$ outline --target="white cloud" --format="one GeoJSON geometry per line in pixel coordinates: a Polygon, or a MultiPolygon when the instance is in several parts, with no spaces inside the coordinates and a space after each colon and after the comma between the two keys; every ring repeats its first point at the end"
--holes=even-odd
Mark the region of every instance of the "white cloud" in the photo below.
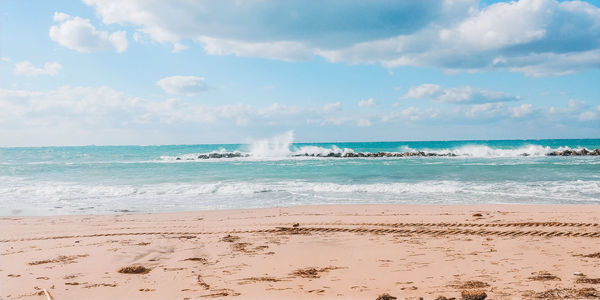
{"type": "MultiPolygon", "coordinates": [[[[173,53],[177,53],[188,49],[189,47],[183,44],[179,43],[175,43],[173,46],[172,54],[173,53]]],[[[139,37],[136,39],[139,40],[139,37]]]]}
{"type": "MultiPolygon", "coordinates": [[[[369,112],[343,111],[339,102],[324,105],[290,106],[276,103],[266,106],[239,104],[208,105],[188,98],[178,99],[169,98],[147,99],[128,95],[108,87],[73,87],[65,86],[54,90],[42,91],[0,89],[0,145],[110,144],[197,142],[211,134],[212,141],[223,142],[223,136],[229,137],[229,142],[242,141],[250,129],[262,133],[267,128],[296,128],[299,132],[309,130],[314,133],[314,126],[343,126],[347,128],[374,126],[375,121],[389,124],[379,124],[377,132],[397,132],[399,127],[395,123],[421,128],[441,126],[450,130],[467,125],[471,128],[481,128],[479,132],[509,124],[529,124],[537,129],[562,123],[574,133],[597,130],[580,121],[598,120],[598,108],[581,101],[572,101],[559,108],[539,107],[527,104],[511,106],[501,103],[489,103],[457,106],[452,110],[412,106],[392,111],[369,112]]],[[[335,139],[338,131],[321,130],[326,138],[335,139]]]]}
{"type": "Polygon", "coordinates": [[[510,109],[512,117],[517,118],[523,117],[530,114],[532,111],[532,105],[530,104],[522,104],[522,105],[515,107],[511,107],[510,109]]]}
{"type": "Polygon", "coordinates": [[[501,103],[486,103],[482,104],[477,104],[473,105],[465,112],[465,116],[472,118],[485,116],[483,117],[495,117],[498,115],[505,113],[505,106],[501,103]]]}
{"type": "Polygon", "coordinates": [[[377,106],[377,102],[372,98],[370,98],[365,100],[361,100],[358,102],[358,106],[361,107],[372,107],[377,106]]]}
{"type": "Polygon", "coordinates": [[[128,43],[125,31],[118,31],[111,33],[104,31],[99,31],[91,24],[89,19],[85,19],[78,17],[73,17],[67,14],[59,12],[55,12],[54,17],[54,21],[60,24],[49,27],[49,35],[52,40],[67,48],[86,53],[104,51],[115,51],[120,53],[124,51],[128,48],[128,43]]]}
{"type": "Polygon", "coordinates": [[[406,94],[401,97],[407,99],[416,99],[433,97],[442,94],[443,90],[441,86],[436,84],[422,84],[418,86],[411,87],[406,94]]]}
{"type": "Polygon", "coordinates": [[[229,40],[206,37],[199,37],[196,40],[204,44],[204,49],[208,54],[217,55],[231,55],[250,57],[266,58],[275,59],[286,61],[299,61],[308,60],[313,57],[312,50],[301,43],[290,41],[260,42],[245,42],[233,40],[229,40]]]}
{"type": "Polygon", "coordinates": [[[207,91],[207,87],[203,77],[191,76],[173,76],[160,79],[157,83],[165,92],[172,94],[181,94],[189,96],[193,96],[203,91],[207,91]]]}
{"type": "Polygon", "coordinates": [[[340,102],[336,102],[334,103],[330,103],[323,105],[322,110],[325,112],[332,112],[341,110],[341,104],[340,102]]]}
{"type": "MultiPolygon", "coordinates": [[[[318,55],[334,62],[359,63],[379,63],[387,67],[416,66],[435,67],[451,70],[505,70],[524,73],[529,76],[556,76],[600,67],[600,8],[582,1],[524,0],[483,5],[476,0],[410,1],[373,2],[324,0],[317,4],[300,1],[245,1],[227,0],[211,2],[184,1],[92,0],[83,0],[86,4],[93,6],[105,24],[131,25],[155,41],[174,44],[174,50],[180,49],[181,41],[188,40],[201,43],[207,53],[215,55],[234,55],[286,60],[307,60],[318,55]]],[[[71,18],[62,14],[55,18],[60,22],[70,22],[71,18]]]]}
{"type": "Polygon", "coordinates": [[[28,76],[47,75],[52,75],[50,76],[56,75],[63,65],[57,62],[46,62],[42,68],[38,68],[34,66],[31,62],[27,61],[23,61],[15,64],[14,73],[16,74],[28,76]]]}
{"type": "Polygon", "coordinates": [[[357,126],[360,127],[370,127],[372,124],[370,120],[365,118],[360,118],[357,122],[357,126]]]}
{"type": "Polygon", "coordinates": [[[595,120],[597,117],[597,113],[592,111],[586,111],[579,114],[578,119],[578,120],[582,121],[586,121],[595,120]]]}
{"type": "Polygon", "coordinates": [[[342,120],[335,123],[346,122],[350,118],[332,114],[340,108],[339,102],[328,104],[323,107],[310,107],[287,106],[276,103],[266,107],[260,107],[244,104],[226,104],[218,106],[210,106],[195,102],[170,98],[154,101],[137,97],[132,97],[108,87],[73,87],[65,86],[58,89],[45,92],[21,90],[0,89],[0,123],[14,121],[17,126],[27,126],[31,125],[50,126],[55,122],[71,123],[80,126],[122,126],[134,124],[171,124],[182,123],[203,124],[223,122],[229,126],[231,119],[236,124],[241,126],[250,125],[259,120],[263,121],[288,122],[293,119],[304,120],[308,117],[324,120],[325,115],[329,116],[329,120],[342,120]]]}
{"type": "Polygon", "coordinates": [[[501,92],[475,88],[468,86],[456,88],[443,88],[439,85],[435,84],[424,84],[412,87],[407,91],[408,92],[399,98],[404,99],[431,99],[436,101],[454,103],[483,103],[496,102],[515,101],[520,99],[520,97],[511,95],[501,92]]]}
{"type": "Polygon", "coordinates": [[[409,107],[401,111],[401,115],[410,120],[415,121],[420,119],[421,117],[421,109],[417,107],[409,107]]]}

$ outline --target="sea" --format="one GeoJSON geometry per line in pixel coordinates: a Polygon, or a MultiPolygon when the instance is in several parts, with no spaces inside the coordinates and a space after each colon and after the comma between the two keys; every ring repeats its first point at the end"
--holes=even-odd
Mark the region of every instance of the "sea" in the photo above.
{"type": "Polygon", "coordinates": [[[444,205],[467,204],[600,204],[600,156],[547,156],[554,151],[600,148],[600,139],[494,140],[450,141],[296,143],[292,131],[280,135],[246,144],[211,144],[189,145],[43,147],[0,148],[0,215],[8,216],[139,213],[272,207],[325,204],[429,204],[444,205]],[[420,151],[446,156],[384,157],[342,157],[347,153],[402,153],[420,151]]]}

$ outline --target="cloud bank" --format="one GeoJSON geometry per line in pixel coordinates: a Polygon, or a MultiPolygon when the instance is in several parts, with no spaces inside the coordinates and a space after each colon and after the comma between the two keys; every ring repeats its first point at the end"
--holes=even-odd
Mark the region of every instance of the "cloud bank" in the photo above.
{"type": "Polygon", "coordinates": [[[323,105],[282,105],[276,102],[266,106],[243,104],[206,105],[189,99],[164,98],[152,100],[131,96],[108,87],[76,87],[64,86],[55,90],[43,91],[0,89],[0,141],[5,145],[21,145],[25,141],[35,141],[41,145],[72,144],[101,143],[107,144],[158,143],[188,142],[201,135],[204,141],[211,134],[215,142],[232,142],[243,137],[247,129],[254,129],[260,132],[279,131],[283,128],[293,128],[299,131],[349,133],[351,137],[356,130],[366,130],[370,133],[386,132],[387,137],[410,132],[408,128],[438,126],[455,130],[456,126],[488,124],[518,126],[522,132],[529,125],[534,130],[541,128],[548,131],[550,126],[560,126],[579,132],[583,129],[593,133],[597,128],[599,108],[582,101],[571,100],[563,107],[535,106],[531,104],[510,105],[506,103],[482,103],[458,106],[450,110],[412,106],[395,108],[389,107],[378,112],[361,110],[343,110],[339,101],[323,105]],[[227,140],[228,135],[236,135],[233,139],[227,140]],[[181,140],[170,139],[180,135],[181,140]]]}
{"type": "MultiPolygon", "coordinates": [[[[523,73],[529,76],[557,76],[600,67],[600,9],[592,4],[578,1],[534,0],[522,0],[515,2],[500,2],[485,6],[474,0],[414,1],[342,1],[328,0],[308,3],[299,0],[281,1],[274,0],[256,1],[193,1],[83,0],[86,4],[93,6],[104,23],[132,26],[139,33],[157,42],[173,44],[175,51],[181,50],[181,41],[188,40],[201,44],[206,53],[214,55],[231,55],[266,58],[289,61],[307,60],[320,56],[330,61],[354,64],[367,64],[378,63],[389,68],[407,66],[434,67],[458,71],[504,70],[523,73]]],[[[83,20],[75,18],[64,21],[86,24],[83,20]]]]}

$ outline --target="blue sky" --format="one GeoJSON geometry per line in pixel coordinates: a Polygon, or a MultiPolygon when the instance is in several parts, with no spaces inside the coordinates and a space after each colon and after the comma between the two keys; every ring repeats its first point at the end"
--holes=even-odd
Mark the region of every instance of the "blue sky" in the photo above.
{"type": "Polygon", "coordinates": [[[0,146],[235,143],[244,142],[293,130],[297,141],[365,141],[558,138],[599,138],[600,130],[600,2],[524,0],[516,2],[460,0],[430,1],[185,1],[85,0],[80,1],[2,2],[0,20],[0,146]]]}

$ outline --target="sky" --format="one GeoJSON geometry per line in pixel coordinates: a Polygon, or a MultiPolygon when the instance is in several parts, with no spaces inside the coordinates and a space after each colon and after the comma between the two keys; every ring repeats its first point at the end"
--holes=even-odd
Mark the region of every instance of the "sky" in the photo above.
{"type": "Polygon", "coordinates": [[[415,1],[263,0],[259,1],[133,0],[33,1],[0,1],[0,147],[71,145],[129,145],[243,143],[293,130],[296,141],[307,142],[581,138],[600,138],[600,1],[523,0],[510,2],[465,0],[415,1]]]}

